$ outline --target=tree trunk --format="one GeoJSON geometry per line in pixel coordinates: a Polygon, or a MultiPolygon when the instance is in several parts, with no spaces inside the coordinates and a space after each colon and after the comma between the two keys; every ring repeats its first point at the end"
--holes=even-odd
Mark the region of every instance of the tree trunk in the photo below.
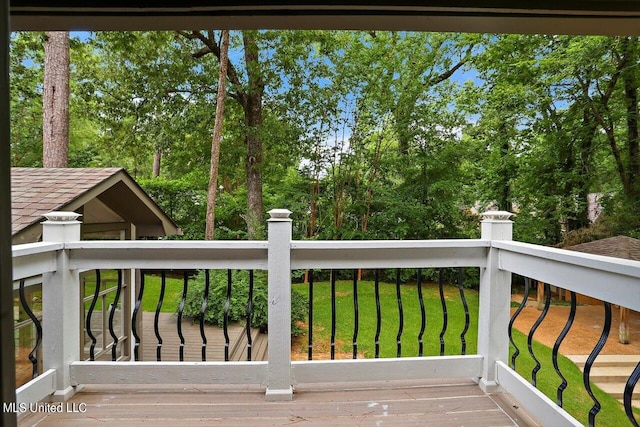
{"type": "MultiPolygon", "coordinates": [[[[513,212],[512,194],[511,187],[511,179],[513,172],[510,167],[503,167],[502,174],[499,178],[500,182],[500,190],[499,209],[509,212],[513,212]]],[[[509,159],[512,154],[509,140],[506,132],[507,124],[503,122],[501,126],[501,138],[503,138],[500,148],[501,152],[501,157],[503,160],[503,164],[512,164],[509,159]]]]}
{"type": "Polygon", "coordinates": [[[246,163],[247,189],[247,211],[246,218],[248,239],[259,239],[263,239],[263,206],[261,169],[263,157],[262,138],[262,99],[264,88],[264,84],[261,77],[258,48],[252,31],[243,31],[243,39],[248,79],[248,86],[244,106],[247,150],[246,163]]]}
{"type": "Polygon", "coordinates": [[[215,121],[212,141],[210,171],[210,176],[208,188],[205,238],[207,240],[213,240],[215,233],[215,213],[217,190],[217,184],[219,169],[219,158],[222,133],[226,92],[226,79],[228,64],[229,30],[223,30],[220,55],[220,62],[215,121]]]}
{"type": "Polygon", "coordinates": [[[43,168],[62,168],[68,166],[69,126],[69,81],[70,69],[69,36],[68,32],[47,32],[45,38],[45,54],[43,100],[43,168]]]}
{"type": "Polygon", "coordinates": [[[161,165],[162,155],[162,151],[158,149],[158,150],[155,151],[154,156],[153,167],[153,171],[152,173],[154,178],[156,178],[160,176],[161,165]]]}
{"type": "Polygon", "coordinates": [[[624,38],[623,49],[628,64],[636,64],[636,67],[627,67],[622,73],[622,77],[624,86],[628,147],[629,165],[627,170],[630,193],[629,195],[634,199],[640,197],[640,186],[638,180],[640,173],[640,139],[638,101],[638,90],[639,82],[637,76],[638,71],[636,70],[638,57],[638,48],[637,43],[638,39],[634,37],[624,38]]]}

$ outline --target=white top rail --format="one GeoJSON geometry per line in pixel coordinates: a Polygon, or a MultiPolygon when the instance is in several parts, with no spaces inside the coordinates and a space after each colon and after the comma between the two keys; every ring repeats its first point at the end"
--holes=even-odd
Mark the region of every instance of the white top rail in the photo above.
{"type": "Polygon", "coordinates": [[[56,252],[65,248],[63,243],[31,243],[29,244],[16,245],[12,247],[13,267],[13,281],[41,275],[48,272],[53,272],[57,269],[56,260],[56,252]]]}
{"type": "Polygon", "coordinates": [[[388,268],[419,268],[442,267],[486,267],[487,251],[490,245],[490,241],[475,239],[452,239],[450,240],[403,240],[399,241],[379,240],[345,241],[291,241],[291,269],[300,269],[316,268],[325,269],[338,269],[361,268],[369,269],[388,268]]]}
{"type": "Polygon", "coordinates": [[[585,295],[635,310],[640,312],[640,261],[635,261],[590,254],[511,241],[492,241],[491,246],[499,249],[499,268],[514,273],[585,295]]]}
{"type": "Polygon", "coordinates": [[[70,267],[74,269],[94,269],[98,268],[111,269],[127,268],[150,269],[246,269],[267,270],[267,254],[268,242],[263,241],[124,241],[85,241],[71,242],[64,245],[70,252],[70,267]]]}

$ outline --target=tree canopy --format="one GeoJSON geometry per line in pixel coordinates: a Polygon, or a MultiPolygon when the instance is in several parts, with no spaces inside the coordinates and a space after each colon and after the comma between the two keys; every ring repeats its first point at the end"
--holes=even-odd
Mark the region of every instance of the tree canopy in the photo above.
{"type": "MultiPolygon", "coordinates": [[[[225,85],[227,98],[219,157],[215,217],[216,239],[264,238],[264,212],[276,207],[293,210],[295,238],[350,239],[421,239],[477,236],[477,212],[492,207],[517,212],[516,239],[550,245],[620,233],[640,237],[640,136],[639,123],[640,47],[637,37],[610,37],[339,31],[231,31],[225,85]],[[595,197],[602,212],[595,224],[588,208],[595,197]]],[[[185,231],[185,238],[204,239],[207,192],[218,87],[221,31],[70,33],[70,166],[119,166],[126,167],[185,231]]],[[[44,33],[14,33],[11,38],[12,160],[14,166],[41,166],[44,33]]]]}

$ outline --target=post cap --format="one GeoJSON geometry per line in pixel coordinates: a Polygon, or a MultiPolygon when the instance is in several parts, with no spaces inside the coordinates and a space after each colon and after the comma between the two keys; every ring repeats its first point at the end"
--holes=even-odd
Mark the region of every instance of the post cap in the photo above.
{"type": "Polygon", "coordinates": [[[488,211],[481,214],[483,222],[484,221],[503,221],[510,220],[510,219],[514,214],[510,212],[506,211],[488,211]]]}
{"type": "Polygon", "coordinates": [[[47,221],[56,222],[61,222],[76,221],[82,215],[75,212],[57,211],[50,212],[44,215],[47,221]]]}
{"type": "Polygon", "coordinates": [[[268,212],[272,220],[278,220],[289,219],[289,217],[292,212],[286,209],[273,209],[269,211],[268,212]]]}

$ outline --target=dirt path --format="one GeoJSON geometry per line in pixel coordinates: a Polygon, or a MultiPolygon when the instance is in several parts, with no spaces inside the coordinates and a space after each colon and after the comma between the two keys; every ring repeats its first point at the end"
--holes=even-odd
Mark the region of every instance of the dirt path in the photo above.
{"type": "MultiPolygon", "coordinates": [[[[604,306],[581,305],[577,307],[576,316],[573,326],[560,348],[560,353],[567,355],[588,355],[593,349],[601,335],[604,322],[604,306]]],[[[617,354],[640,355],[640,312],[630,312],[629,321],[629,344],[620,344],[618,340],[619,314],[619,308],[612,306],[612,324],[610,334],[606,344],[601,354],[617,354]]],[[[545,319],[535,333],[534,339],[549,347],[553,346],[560,332],[566,323],[570,310],[569,306],[551,306],[545,319]]],[[[532,305],[523,309],[513,326],[523,333],[528,334],[531,327],[537,319],[541,312],[536,307],[535,300],[532,305]]],[[[517,309],[512,307],[512,314],[517,309]]]]}

